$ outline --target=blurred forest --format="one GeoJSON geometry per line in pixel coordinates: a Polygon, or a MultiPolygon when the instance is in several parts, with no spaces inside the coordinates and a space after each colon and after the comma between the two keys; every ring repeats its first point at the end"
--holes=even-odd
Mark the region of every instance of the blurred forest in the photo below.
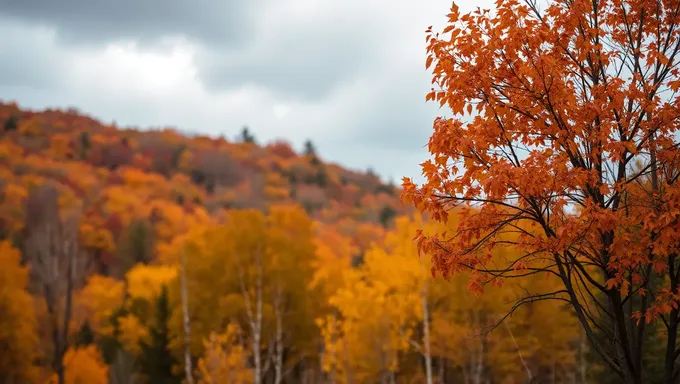
{"type": "MultiPolygon", "coordinates": [[[[21,111],[14,102],[0,104],[0,263],[0,383],[8,383],[438,383],[560,383],[605,382],[606,374],[589,351],[575,319],[557,302],[537,302],[518,309],[500,325],[495,324],[524,289],[558,284],[546,276],[534,275],[476,297],[468,291],[468,277],[461,273],[449,281],[432,277],[429,257],[419,257],[413,240],[417,227],[441,232],[440,226],[399,203],[399,189],[370,172],[356,172],[323,161],[310,141],[299,154],[284,140],[261,145],[246,127],[236,140],[184,135],[173,129],[131,130],[103,124],[74,110],[21,111]]],[[[514,250],[498,246],[495,257],[514,250]]],[[[455,229],[455,214],[448,226],[455,229]]]]}

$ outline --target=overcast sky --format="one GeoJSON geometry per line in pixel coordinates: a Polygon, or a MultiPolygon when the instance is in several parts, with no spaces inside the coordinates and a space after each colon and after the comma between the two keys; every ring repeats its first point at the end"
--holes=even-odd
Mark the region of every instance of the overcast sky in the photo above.
{"type": "MultiPolygon", "coordinates": [[[[305,139],[311,138],[323,158],[356,169],[372,168],[385,178],[398,182],[402,176],[420,177],[419,163],[428,157],[426,146],[434,116],[448,113],[423,100],[430,87],[431,74],[425,70],[425,30],[428,24],[441,31],[452,2],[444,0],[223,0],[0,0],[0,100],[13,100],[26,108],[74,107],[109,124],[115,120],[119,126],[154,127],[173,127],[186,131],[233,137],[247,124],[261,143],[283,137],[300,150],[305,139]]],[[[493,6],[492,0],[459,0],[462,11],[493,6]]]]}

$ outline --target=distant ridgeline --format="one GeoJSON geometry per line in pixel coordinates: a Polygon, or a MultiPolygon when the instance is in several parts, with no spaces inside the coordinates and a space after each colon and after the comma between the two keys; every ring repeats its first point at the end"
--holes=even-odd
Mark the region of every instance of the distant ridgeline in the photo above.
{"type": "Polygon", "coordinates": [[[392,184],[384,184],[371,172],[363,173],[347,170],[338,165],[325,163],[318,157],[312,143],[308,140],[302,154],[296,153],[286,141],[278,141],[264,145],[258,145],[253,134],[245,127],[236,141],[200,136],[188,137],[173,129],[153,130],[123,129],[104,124],[73,109],[34,111],[21,110],[13,103],[0,104],[0,123],[3,130],[0,144],[1,184],[3,198],[0,208],[1,231],[4,237],[14,237],[21,228],[22,214],[18,208],[31,187],[49,181],[56,183],[62,204],[81,203],[91,224],[123,222],[157,222],[170,213],[167,209],[204,210],[204,215],[218,215],[225,209],[265,209],[273,204],[298,202],[313,218],[330,225],[338,225],[347,236],[360,237],[359,229],[388,227],[396,214],[407,212],[399,201],[399,189],[392,184]]]}

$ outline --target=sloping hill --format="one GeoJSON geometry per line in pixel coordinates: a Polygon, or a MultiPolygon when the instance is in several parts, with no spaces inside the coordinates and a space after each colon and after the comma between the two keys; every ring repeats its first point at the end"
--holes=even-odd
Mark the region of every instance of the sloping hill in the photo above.
{"type": "MultiPolygon", "coordinates": [[[[25,201],[32,187],[48,182],[54,183],[60,192],[62,207],[77,206],[83,211],[81,235],[90,248],[97,249],[103,269],[117,259],[128,243],[140,240],[144,231],[170,238],[180,225],[185,229],[192,221],[219,218],[223,210],[252,208],[264,210],[273,204],[298,202],[316,220],[353,239],[359,249],[365,249],[371,241],[379,237],[384,227],[389,226],[394,215],[405,212],[399,200],[397,187],[383,183],[375,174],[352,171],[335,164],[324,163],[308,143],[305,153],[299,154],[283,141],[257,145],[247,130],[235,141],[199,136],[190,137],[172,129],[156,130],[121,129],[101,123],[74,110],[23,111],[13,103],[1,103],[0,108],[0,125],[2,132],[0,143],[0,234],[20,244],[25,212],[25,201]]],[[[153,246],[148,246],[149,255],[137,255],[137,259],[152,258],[153,246]]]]}

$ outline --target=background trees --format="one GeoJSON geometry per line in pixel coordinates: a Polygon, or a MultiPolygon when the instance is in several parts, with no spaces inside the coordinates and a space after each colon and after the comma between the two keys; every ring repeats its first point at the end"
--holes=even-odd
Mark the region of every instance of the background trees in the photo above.
{"type": "Polygon", "coordinates": [[[0,354],[0,381],[6,383],[29,382],[36,379],[37,371],[32,362],[38,357],[37,350],[38,337],[35,332],[36,318],[31,296],[26,290],[28,279],[28,270],[20,265],[20,253],[8,241],[2,241],[0,245],[0,264],[4,267],[0,268],[0,329],[0,344],[3,350],[0,354]]]}

